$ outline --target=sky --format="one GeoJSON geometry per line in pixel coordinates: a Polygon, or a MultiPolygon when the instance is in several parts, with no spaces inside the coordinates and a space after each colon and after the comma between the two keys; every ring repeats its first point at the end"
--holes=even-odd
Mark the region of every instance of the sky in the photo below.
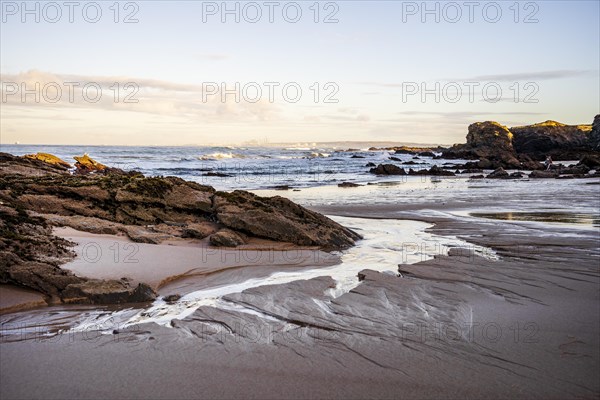
{"type": "Polygon", "coordinates": [[[177,145],[206,145],[274,142],[387,141],[410,143],[447,144],[463,142],[470,123],[492,119],[509,127],[553,119],[568,124],[589,124],[600,111],[600,1],[580,1],[414,2],[398,1],[270,1],[242,2],[168,1],[26,2],[1,0],[0,67],[1,82],[0,144],[177,145]]]}

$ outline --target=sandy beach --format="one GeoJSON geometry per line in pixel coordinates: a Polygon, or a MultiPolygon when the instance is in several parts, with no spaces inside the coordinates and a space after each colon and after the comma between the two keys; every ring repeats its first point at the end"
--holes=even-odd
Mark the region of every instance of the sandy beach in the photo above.
{"type": "MultiPolygon", "coordinates": [[[[425,181],[409,189],[436,193],[415,207],[400,200],[393,191],[408,193],[402,186],[357,189],[389,192],[382,204],[337,205],[356,195],[339,188],[314,189],[324,204],[316,205],[312,191],[290,193],[294,199],[328,215],[345,215],[340,221],[363,232],[370,252],[386,248],[373,238],[397,225],[402,228],[390,238],[398,251],[418,255],[437,241],[437,253],[376,270],[363,267],[346,290],[340,290],[335,264],[352,266],[345,251],[325,258],[327,262],[316,265],[309,249],[292,263],[284,249],[269,262],[243,263],[244,257],[231,263],[231,250],[218,250],[203,260],[198,254],[204,244],[152,245],[137,244],[140,263],[120,267],[108,258],[90,264],[77,259],[64,267],[93,277],[142,279],[153,282],[161,295],[182,294],[181,300],[171,305],[160,299],[146,309],[124,308],[70,312],[67,306],[50,307],[51,315],[62,315],[62,329],[34,330],[32,326],[56,323],[45,314],[11,313],[2,319],[2,398],[104,398],[310,398],[484,398],[596,398],[600,393],[598,376],[600,279],[597,217],[578,223],[503,220],[469,216],[477,210],[546,210],[550,200],[536,182],[520,182],[538,193],[533,201],[512,197],[491,203],[474,198],[466,204],[457,193],[470,191],[466,180],[433,187],[425,181]],[[39,386],[27,385],[32,367],[51,363],[58,366],[36,374],[39,386]],[[266,278],[290,270],[299,274],[293,278],[266,278]],[[421,231],[422,241],[402,234],[403,230],[421,231]]],[[[594,212],[597,186],[570,182],[574,190],[553,191],[552,204],[560,204],[564,213],[594,212]]],[[[78,243],[78,249],[93,241],[104,250],[115,243],[132,244],[120,236],[94,235],[64,228],[59,234],[78,243]]],[[[478,183],[482,188],[470,190],[482,198],[493,198],[495,191],[517,190],[512,182],[478,183]]],[[[355,254],[366,251],[359,242],[355,254]]]]}

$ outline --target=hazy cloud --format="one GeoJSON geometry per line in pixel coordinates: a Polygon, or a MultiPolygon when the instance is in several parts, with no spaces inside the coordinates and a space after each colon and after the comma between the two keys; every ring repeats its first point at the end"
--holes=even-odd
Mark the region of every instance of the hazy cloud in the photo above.
{"type": "Polygon", "coordinates": [[[197,53],[196,58],[203,60],[216,61],[224,60],[230,58],[230,56],[225,54],[220,54],[216,53],[212,54],[208,53],[209,54],[198,54],[197,53]]]}
{"type": "Polygon", "coordinates": [[[552,70],[550,71],[524,72],[520,73],[499,74],[483,75],[460,79],[444,79],[447,81],[481,81],[504,82],[527,81],[533,81],[548,80],[569,78],[583,76],[591,76],[598,73],[598,71],[586,70],[552,70]]]}

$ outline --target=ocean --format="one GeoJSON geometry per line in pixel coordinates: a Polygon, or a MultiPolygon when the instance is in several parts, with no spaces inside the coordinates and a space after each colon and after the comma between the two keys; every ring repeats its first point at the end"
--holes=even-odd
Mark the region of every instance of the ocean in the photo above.
{"type": "Polygon", "coordinates": [[[292,188],[301,188],[332,185],[343,182],[365,183],[390,179],[399,177],[382,178],[369,173],[369,164],[392,163],[405,168],[428,169],[434,165],[461,163],[465,160],[443,160],[405,154],[394,154],[394,151],[369,151],[368,147],[360,149],[321,146],[305,147],[212,147],[106,146],[34,145],[9,145],[1,144],[0,151],[20,155],[42,152],[51,153],[68,162],[74,162],[73,157],[87,153],[94,159],[106,165],[127,170],[137,170],[148,176],[174,176],[214,187],[219,190],[243,189],[248,190],[268,189],[280,186],[288,186],[292,188]],[[411,161],[417,163],[410,165],[401,165],[411,161]],[[393,156],[398,160],[389,160],[393,156]]]}

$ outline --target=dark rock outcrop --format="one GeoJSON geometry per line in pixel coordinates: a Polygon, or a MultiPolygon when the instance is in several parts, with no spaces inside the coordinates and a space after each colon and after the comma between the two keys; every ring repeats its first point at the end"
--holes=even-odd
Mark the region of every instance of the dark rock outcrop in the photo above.
{"type": "Polygon", "coordinates": [[[72,284],[66,287],[62,294],[62,300],[66,303],[114,304],[148,302],[156,299],[156,294],[152,288],[144,283],[140,283],[136,286],[132,286],[129,282],[121,280],[99,280],[91,279],[81,283],[72,284]]]}
{"type": "Polygon", "coordinates": [[[521,168],[521,163],[518,159],[512,146],[512,133],[508,128],[493,121],[476,123],[471,124],[468,129],[467,140],[466,144],[455,145],[451,148],[443,152],[443,157],[451,159],[480,159],[477,162],[465,164],[464,168],[479,169],[495,169],[500,167],[510,169],[517,169],[521,168]]]}
{"type": "Polygon", "coordinates": [[[589,146],[590,140],[591,126],[587,125],[568,125],[553,121],[547,121],[537,124],[519,127],[514,127],[510,129],[513,134],[513,146],[516,153],[522,154],[526,154],[536,160],[543,160],[548,154],[555,160],[568,160],[579,159],[581,155],[593,149],[589,146]]]}
{"type": "Polygon", "coordinates": [[[590,133],[590,138],[589,136],[591,148],[592,147],[594,151],[600,151],[600,114],[599,114],[595,116],[590,133]]]}
{"type": "Polygon", "coordinates": [[[443,168],[433,165],[429,170],[425,169],[417,170],[409,169],[408,175],[420,175],[443,176],[455,176],[455,173],[450,171],[444,170],[443,168]]]}
{"type": "Polygon", "coordinates": [[[49,303],[63,302],[76,303],[116,303],[152,301],[156,296],[152,289],[144,285],[131,287],[129,282],[109,280],[91,280],[76,276],[68,271],[61,269],[59,265],[74,258],[74,254],[70,249],[71,243],[52,234],[52,228],[43,218],[30,216],[25,210],[8,204],[0,206],[0,283],[17,285],[38,291],[45,295],[49,303]]]}
{"type": "Polygon", "coordinates": [[[541,171],[537,170],[539,171],[532,171],[529,176],[529,178],[543,179],[546,178],[556,178],[558,175],[558,173],[553,171],[541,171]]]}
{"type": "Polygon", "coordinates": [[[109,167],[96,161],[91,158],[86,154],[79,157],[78,156],[72,157],[76,160],[75,167],[77,173],[82,174],[87,174],[95,172],[100,172],[100,173],[108,171],[109,167]]]}
{"type": "Polygon", "coordinates": [[[341,249],[351,247],[361,236],[320,214],[309,210],[285,198],[278,196],[268,198],[257,196],[248,192],[237,190],[231,193],[223,192],[216,192],[213,198],[214,212],[219,223],[233,230],[253,236],[308,246],[317,246],[327,249],[341,249]]]}
{"type": "Polygon", "coordinates": [[[600,168],[600,155],[585,155],[580,161],[578,165],[582,165],[587,167],[590,168],[596,169],[600,168]]]}
{"type": "Polygon", "coordinates": [[[361,186],[361,185],[351,182],[343,182],[339,184],[336,186],[343,188],[352,188],[361,186]]]}
{"type": "Polygon", "coordinates": [[[79,173],[71,174],[66,166],[55,162],[48,163],[36,157],[28,158],[0,153],[0,283],[8,283],[36,290],[46,295],[49,302],[90,303],[117,303],[149,301],[157,296],[148,285],[122,280],[96,280],[77,276],[59,267],[76,255],[69,249],[73,244],[52,234],[52,226],[67,226],[93,233],[124,233],[135,242],[158,243],[166,239],[190,238],[204,238],[211,235],[210,242],[216,245],[236,246],[245,242],[241,237],[245,235],[300,245],[318,246],[330,250],[338,250],[352,246],[360,236],[326,217],[280,197],[264,198],[240,190],[232,193],[216,192],[214,188],[172,177],[149,177],[108,167],[101,167],[87,156],[79,168],[79,173]]]}
{"type": "Polygon", "coordinates": [[[509,178],[509,173],[505,171],[502,167],[500,167],[498,168],[488,175],[487,174],[486,178],[493,179],[504,179],[509,178]]]}
{"type": "Polygon", "coordinates": [[[501,167],[507,169],[517,169],[538,170],[543,169],[541,163],[547,156],[551,156],[554,160],[573,160],[580,159],[585,156],[597,154],[600,149],[600,119],[597,115],[593,125],[567,125],[554,121],[546,121],[541,123],[525,126],[509,128],[492,121],[470,124],[466,144],[457,144],[443,152],[443,158],[452,159],[477,159],[478,161],[465,163],[464,168],[495,169],[501,167]]]}
{"type": "Polygon", "coordinates": [[[230,193],[221,192],[217,195],[214,188],[174,177],[145,177],[139,173],[129,174],[109,170],[102,174],[72,175],[65,169],[50,166],[52,174],[34,173],[38,166],[46,167],[45,163],[0,153],[0,199],[31,212],[46,215],[57,224],[98,233],[98,224],[102,231],[125,232],[134,242],[157,243],[169,237],[206,237],[223,227],[268,239],[302,245],[307,244],[335,249],[338,242],[342,248],[352,244],[359,236],[321,215],[310,211],[282,197],[264,198],[241,191],[230,193]],[[268,220],[277,223],[280,229],[284,226],[294,227],[286,236],[275,230],[272,234],[264,222],[257,220],[254,228],[249,218],[246,225],[239,223],[240,217],[226,214],[229,209],[236,213],[241,210],[250,216],[270,212],[268,220]],[[323,234],[320,239],[306,240],[316,232],[323,234]],[[12,168],[23,164],[27,169],[12,168]],[[322,225],[315,231],[314,226],[317,222],[322,225]]]}
{"type": "Polygon", "coordinates": [[[392,164],[379,164],[376,168],[371,168],[369,172],[373,174],[380,175],[405,175],[407,174],[405,170],[404,169],[392,164]]]}

